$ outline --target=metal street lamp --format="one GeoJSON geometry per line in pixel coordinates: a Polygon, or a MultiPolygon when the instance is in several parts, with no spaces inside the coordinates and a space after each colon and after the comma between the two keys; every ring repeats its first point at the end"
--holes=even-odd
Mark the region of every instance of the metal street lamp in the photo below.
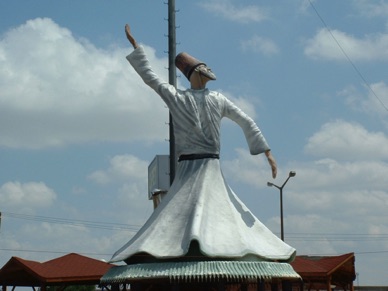
{"type": "Polygon", "coordinates": [[[284,234],[283,215],[283,189],[286,184],[290,178],[295,176],[296,174],[296,172],[294,171],[290,171],[288,177],[282,185],[283,186],[277,186],[277,185],[270,182],[267,182],[267,186],[271,187],[272,185],[280,190],[280,206],[281,232],[281,240],[284,241],[284,234]]]}

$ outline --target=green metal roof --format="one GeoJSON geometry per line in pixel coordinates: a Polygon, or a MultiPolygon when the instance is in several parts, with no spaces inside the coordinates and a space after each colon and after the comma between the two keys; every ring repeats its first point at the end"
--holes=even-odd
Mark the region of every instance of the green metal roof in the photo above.
{"type": "Polygon", "coordinates": [[[150,263],[127,265],[112,267],[101,279],[101,284],[115,284],[126,283],[140,280],[159,279],[168,279],[171,281],[210,281],[222,279],[231,280],[262,280],[281,279],[295,280],[301,278],[288,263],[237,261],[202,261],[198,262],[178,262],[150,263]]]}

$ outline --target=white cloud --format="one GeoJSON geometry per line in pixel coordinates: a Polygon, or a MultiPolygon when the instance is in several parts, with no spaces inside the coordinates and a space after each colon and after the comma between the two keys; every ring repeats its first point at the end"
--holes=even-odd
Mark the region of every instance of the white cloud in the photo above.
{"type": "Polygon", "coordinates": [[[100,184],[104,184],[108,183],[112,181],[125,181],[129,179],[139,179],[143,180],[147,178],[148,168],[148,162],[143,161],[136,157],[128,154],[129,155],[118,155],[111,158],[109,162],[110,164],[108,170],[100,170],[96,171],[89,175],[89,179],[90,179],[100,184]]]}
{"type": "Polygon", "coordinates": [[[252,156],[248,150],[240,148],[236,150],[237,157],[232,160],[223,161],[222,166],[223,170],[228,178],[229,179],[242,182],[260,189],[260,188],[267,187],[266,185],[267,181],[271,179],[271,170],[269,165],[267,161],[264,157],[264,155],[256,155],[252,156]]]}
{"type": "MultiPolygon", "coordinates": [[[[386,211],[388,204],[388,195],[384,175],[388,170],[388,164],[373,162],[369,163],[361,162],[348,163],[331,161],[324,166],[318,162],[300,165],[293,165],[299,175],[287,187],[284,197],[286,229],[286,241],[298,249],[299,253],[328,255],[333,254],[340,254],[346,252],[357,252],[377,250],[385,250],[387,246],[384,237],[388,230],[387,226],[384,222],[388,217],[386,211]]],[[[279,218],[270,221],[272,228],[277,230],[279,223],[279,218]]]]}
{"type": "Polygon", "coordinates": [[[131,224],[137,224],[141,225],[152,212],[152,201],[148,201],[148,168],[149,162],[140,159],[132,155],[117,155],[110,159],[108,168],[103,170],[99,170],[92,173],[88,176],[89,179],[99,184],[104,185],[108,184],[113,185],[115,190],[110,190],[117,194],[113,196],[109,194],[109,203],[114,207],[115,211],[114,216],[119,217],[120,220],[127,221],[131,224]],[[131,209],[130,213],[127,209],[131,209]]]}
{"type": "Polygon", "coordinates": [[[259,35],[254,35],[248,40],[242,41],[241,43],[241,47],[243,51],[251,51],[257,53],[261,53],[265,55],[273,55],[278,53],[279,52],[279,48],[278,47],[272,40],[258,36],[259,35]]]}
{"type": "Polygon", "coordinates": [[[7,182],[0,187],[0,203],[3,208],[14,210],[18,209],[19,211],[22,209],[29,212],[34,209],[50,207],[55,200],[57,196],[55,192],[51,189],[41,182],[30,182],[26,183],[14,182],[7,182]]]}
{"type": "Polygon", "coordinates": [[[353,161],[360,160],[365,160],[369,161],[374,160],[388,160],[388,147],[384,146],[384,145],[388,144],[388,137],[382,132],[369,132],[363,127],[360,124],[347,122],[342,120],[337,120],[323,125],[319,132],[316,133],[308,139],[308,142],[305,147],[305,151],[312,155],[325,158],[333,158],[339,160],[349,160],[353,161]]]}
{"type": "Polygon", "coordinates": [[[378,33],[367,35],[361,39],[338,30],[334,29],[330,31],[324,28],[318,31],[314,37],[306,41],[304,52],[307,56],[316,59],[340,60],[341,61],[347,60],[346,56],[350,58],[353,61],[359,60],[363,61],[380,60],[388,60],[388,34],[378,33]]]}
{"type": "Polygon", "coordinates": [[[368,96],[367,100],[363,101],[363,108],[364,106],[366,112],[373,113],[377,113],[383,119],[381,120],[386,122],[386,118],[388,115],[388,87],[386,83],[384,82],[379,82],[370,85],[371,90],[368,90],[368,96]]]}
{"type": "Polygon", "coordinates": [[[360,12],[361,13],[370,17],[386,17],[388,14],[388,3],[387,3],[383,1],[379,1],[359,0],[353,1],[360,12]]]}
{"type": "MultiPolygon", "coordinates": [[[[23,253],[22,257],[25,258],[34,260],[43,261],[69,253],[73,252],[81,254],[87,254],[90,258],[95,256],[100,259],[102,254],[107,258],[114,248],[115,241],[114,238],[108,238],[100,234],[104,233],[103,230],[94,231],[93,228],[80,225],[73,225],[69,224],[65,225],[53,223],[43,222],[41,223],[25,223],[20,229],[21,243],[17,246],[12,246],[14,255],[19,250],[28,250],[32,249],[36,251],[34,252],[23,253]],[[49,250],[54,253],[42,253],[48,249],[49,250]],[[30,240],[23,240],[22,237],[28,237],[30,240]],[[41,235],[36,235],[38,233],[41,235]],[[54,252],[59,252],[59,254],[54,252]]],[[[117,233],[112,231],[109,233],[117,233]]]]}
{"type": "Polygon", "coordinates": [[[217,15],[219,15],[229,20],[242,23],[260,22],[268,18],[267,11],[263,8],[255,5],[243,6],[236,7],[231,1],[227,0],[228,1],[222,0],[212,0],[210,1],[204,1],[199,4],[206,10],[217,15]]]}
{"type": "MultiPolygon", "coordinates": [[[[337,231],[340,231],[344,229],[342,223],[332,219],[329,217],[324,217],[311,213],[304,213],[300,215],[285,215],[284,232],[285,241],[296,249],[298,255],[311,255],[315,254],[320,255],[329,255],[338,254],[338,247],[335,245],[328,239],[326,234],[333,233],[333,225],[336,225],[337,231]]],[[[275,231],[278,231],[280,227],[280,221],[279,217],[273,217],[267,223],[268,227],[275,231]]],[[[286,204],[286,208],[290,208],[290,204],[286,204]]]]}
{"type": "Polygon", "coordinates": [[[311,6],[310,2],[313,3],[317,0],[300,0],[299,2],[299,6],[298,11],[301,13],[305,13],[309,10],[311,6]]]}
{"type": "Polygon", "coordinates": [[[250,99],[254,99],[260,102],[260,100],[256,97],[252,97],[250,98],[246,96],[235,96],[231,93],[218,88],[217,92],[219,92],[229,99],[231,101],[237,106],[245,113],[253,119],[255,120],[257,116],[257,113],[256,113],[254,104],[250,101],[250,99]]]}
{"type": "MultiPolygon", "coordinates": [[[[85,40],[77,40],[68,29],[59,26],[48,18],[37,18],[7,32],[0,40],[0,101],[2,105],[0,109],[0,146],[17,148],[40,148],[93,141],[148,141],[163,140],[168,134],[168,127],[164,124],[168,119],[168,113],[159,96],[144,84],[124,58],[131,50],[118,48],[108,51],[98,49],[85,40]]],[[[163,77],[166,73],[165,66],[167,59],[158,60],[152,49],[145,47],[156,72],[163,77]]]]}
{"type": "Polygon", "coordinates": [[[388,122],[385,120],[388,115],[388,87],[386,83],[382,81],[377,83],[370,84],[366,89],[368,93],[360,92],[353,86],[349,86],[340,91],[339,95],[345,97],[346,103],[349,106],[354,110],[360,112],[364,112],[371,115],[376,116],[381,118],[382,123],[385,123],[388,128],[388,122]]]}
{"type": "MultiPolygon", "coordinates": [[[[326,124],[308,140],[305,150],[319,159],[308,162],[300,163],[293,162],[289,167],[295,169],[298,174],[288,186],[284,201],[287,211],[285,217],[287,227],[289,243],[298,249],[299,253],[310,254],[338,254],[346,252],[357,252],[377,250],[384,250],[388,247],[384,237],[388,230],[387,226],[383,221],[387,220],[388,195],[385,176],[388,171],[387,159],[388,155],[385,145],[388,141],[386,135],[380,132],[370,132],[358,124],[339,120],[326,124]]],[[[269,221],[273,227],[278,227],[279,219],[269,221]]]]}

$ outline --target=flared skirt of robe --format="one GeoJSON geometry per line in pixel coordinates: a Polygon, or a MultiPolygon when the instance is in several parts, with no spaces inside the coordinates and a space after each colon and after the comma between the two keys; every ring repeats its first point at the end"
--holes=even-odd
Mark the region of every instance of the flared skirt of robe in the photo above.
{"type": "Polygon", "coordinates": [[[295,249],[282,241],[254,216],[227,184],[222,173],[218,159],[201,159],[190,161],[183,161],[179,162],[175,179],[168,193],[143,226],[133,238],[113,255],[111,262],[126,261],[132,256],[143,253],[147,254],[158,259],[172,259],[181,257],[187,254],[191,243],[196,240],[202,255],[210,258],[249,259],[265,261],[281,261],[288,262],[292,261],[296,254],[295,249]]]}

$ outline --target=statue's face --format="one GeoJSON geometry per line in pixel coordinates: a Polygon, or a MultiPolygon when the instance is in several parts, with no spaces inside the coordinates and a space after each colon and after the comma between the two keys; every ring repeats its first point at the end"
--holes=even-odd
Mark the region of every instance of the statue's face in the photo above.
{"type": "Polygon", "coordinates": [[[216,76],[212,71],[210,68],[203,64],[196,67],[194,71],[207,78],[210,80],[216,80],[216,76]]]}

